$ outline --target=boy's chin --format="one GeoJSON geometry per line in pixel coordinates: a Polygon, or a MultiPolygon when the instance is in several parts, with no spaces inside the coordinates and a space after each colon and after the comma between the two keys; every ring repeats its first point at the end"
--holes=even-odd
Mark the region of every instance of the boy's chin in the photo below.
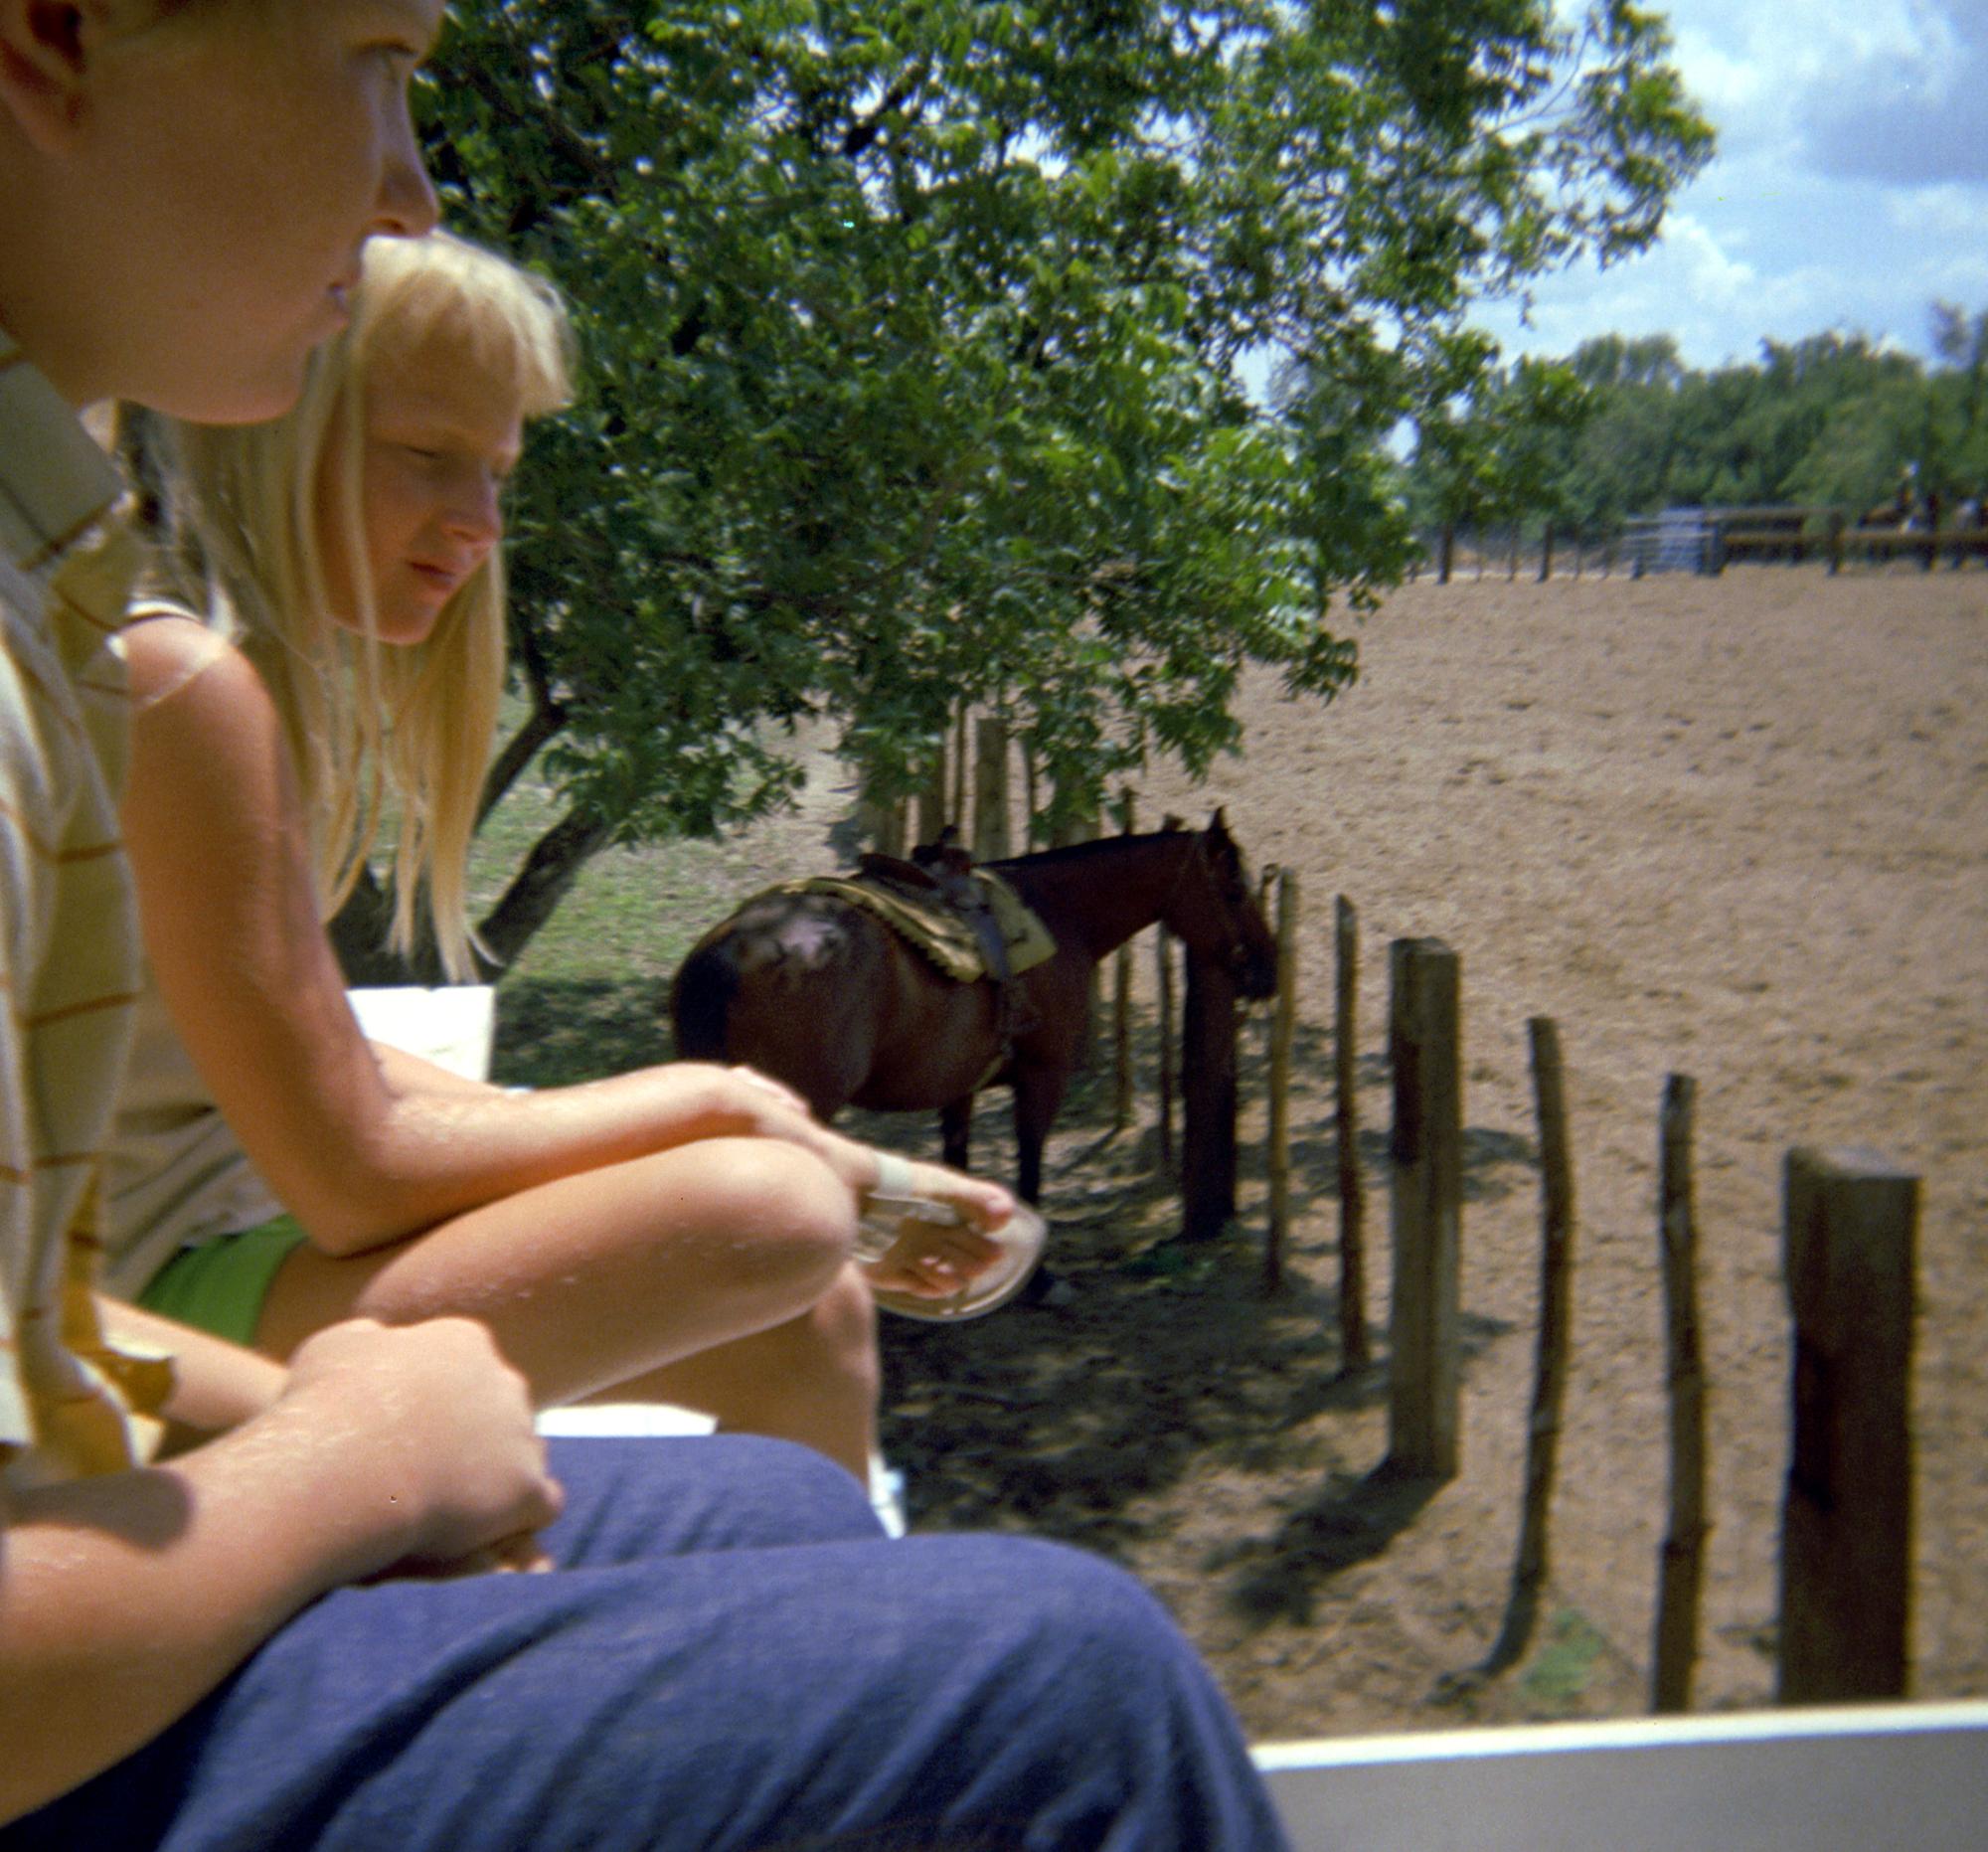
{"type": "Polygon", "coordinates": [[[240,363],[219,374],[180,381],[144,401],[154,409],[194,424],[225,425],[261,423],[281,417],[290,411],[301,397],[308,350],[274,359],[255,369],[240,363]]]}

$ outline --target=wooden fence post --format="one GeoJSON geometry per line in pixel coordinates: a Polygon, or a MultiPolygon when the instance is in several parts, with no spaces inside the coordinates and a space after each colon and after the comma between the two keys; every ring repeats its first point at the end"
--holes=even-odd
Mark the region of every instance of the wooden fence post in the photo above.
{"type": "Polygon", "coordinates": [[[913,801],[914,839],[917,844],[933,843],[938,838],[947,820],[947,748],[945,736],[941,734],[934,744],[924,766],[913,801]]]}
{"type": "Polygon", "coordinates": [[[1004,719],[986,715],[976,721],[973,803],[972,858],[978,862],[1004,859],[1012,853],[1008,809],[1008,729],[1004,719]]]}
{"type": "Polygon", "coordinates": [[[1394,1122],[1391,1142],[1393,1262],[1390,1461],[1398,1470],[1419,1477],[1450,1479],[1458,1470],[1461,1129],[1462,1122],[1458,956],[1440,939],[1399,939],[1391,944],[1391,1062],[1394,1078],[1394,1122]]]}
{"type": "Polygon", "coordinates": [[[1294,872],[1286,868],[1279,873],[1275,919],[1278,943],[1278,985],[1271,1019],[1268,1070],[1268,1222],[1265,1253],[1264,1282],[1266,1290],[1275,1290],[1281,1282],[1283,1252],[1290,1222],[1289,1113],[1290,1069],[1297,1008],[1296,972],[1299,882],[1294,872]]]}
{"type": "Polygon", "coordinates": [[[951,759],[951,792],[947,808],[949,819],[959,824],[962,839],[968,837],[968,767],[970,759],[970,722],[967,704],[963,700],[958,706],[952,731],[951,759]]]}
{"type": "MultiPolygon", "coordinates": [[[[1063,820],[1052,833],[1051,847],[1064,847],[1097,839],[1100,833],[1099,814],[1095,804],[1088,803],[1075,807],[1059,806],[1063,820]]],[[[1077,1068],[1087,1073],[1092,1068],[1099,1026],[1102,985],[1100,969],[1093,965],[1087,980],[1086,1004],[1082,1036],[1077,1052],[1077,1068]]]]}
{"type": "MultiPolygon", "coordinates": [[[[1130,996],[1132,984],[1132,952],[1129,940],[1115,953],[1113,1009],[1114,1087],[1113,1131],[1123,1130],[1131,1121],[1133,1106],[1133,1083],[1130,1029],[1130,996]]],[[[1122,794],[1119,822],[1123,833],[1132,834],[1135,822],[1135,797],[1129,789],[1122,794]]]]}
{"type": "Polygon", "coordinates": [[[905,803],[897,797],[877,794],[867,783],[858,809],[858,828],[870,848],[887,855],[902,856],[905,851],[905,803]]]}
{"type": "Polygon", "coordinates": [[[1186,957],[1187,978],[1182,1037],[1182,1070],[1184,1104],[1183,1161],[1183,1236],[1193,1241],[1218,1237],[1236,1212],[1237,1009],[1235,978],[1226,965],[1190,953],[1186,957]]]}
{"type": "Polygon", "coordinates": [[[1174,964],[1169,928],[1162,923],[1155,926],[1158,1003],[1159,1160],[1163,1171],[1170,1171],[1173,1164],[1173,1126],[1175,1052],[1174,964]]]}
{"type": "Polygon", "coordinates": [[[1800,1147],[1787,1154],[1784,1176],[1785,1269],[1794,1321],[1792,1448],[1783,1511],[1777,1699],[1783,1703],[1845,1702],[1903,1696],[1906,1688],[1911,1551],[1909,1399],[1918,1180],[1871,1151],[1821,1152],[1800,1147]]]}
{"type": "Polygon", "coordinates": [[[1542,1259],[1534,1399],[1529,1427],[1525,1498],[1510,1597],[1500,1634],[1481,1670],[1488,1677],[1516,1663],[1530,1644],[1549,1572],[1550,1517],[1571,1340],[1574,1208],[1558,1025],[1550,1018],[1535,1017],[1528,1024],[1538,1125],[1541,1174],[1542,1259]]]}
{"type": "Polygon", "coordinates": [[[1336,901],[1336,975],[1335,1056],[1337,1172],[1340,1219],[1339,1319],[1343,1370],[1366,1368],[1370,1358],[1365,1306],[1365,1188],[1358,1150],[1357,1066],[1357,1008],[1358,950],[1357,911],[1343,894],[1336,901]]]}
{"type": "Polygon", "coordinates": [[[1693,1177],[1695,1080],[1675,1073],[1667,1078],[1660,1119],[1660,1237],[1667,1333],[1670,1422],[1670,1498],[1668,1530],[1662,1546],[1653,1659],[1652,1708],[1656,1713],[1688,1712],[1697,1644],[1704,1542],[1709,1528],[1705,1518],[1705,1395],[1696,1292],[1696,1232],[1693,1177]]]}

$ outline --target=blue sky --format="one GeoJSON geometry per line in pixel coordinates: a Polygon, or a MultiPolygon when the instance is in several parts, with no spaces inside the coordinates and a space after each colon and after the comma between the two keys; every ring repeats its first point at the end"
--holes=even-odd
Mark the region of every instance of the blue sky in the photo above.
{"type": "Polygon", "coordinates": [[[1720,154],[1676,200],[1657,249],[1602,272],[1590,263],[1539,282],[1529,328],[1510,305],[1492,305],[1475,317],[1512,353],[1566,354],[1591,335],[1672,333],[1695,368],[1755,359],[1763,337],[1785,342],[1833,329],[1859,332],[1928,354],[1930,301],[1941,297],[1976,313],[1988,308],[1988,0],[1654,0],[1672,23],[1676,61],[1695,99],[1720,130],[1720,154]]]}

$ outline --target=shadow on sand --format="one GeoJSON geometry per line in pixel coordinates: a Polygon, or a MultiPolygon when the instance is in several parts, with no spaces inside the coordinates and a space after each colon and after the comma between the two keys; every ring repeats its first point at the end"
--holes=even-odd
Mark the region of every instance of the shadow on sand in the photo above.
{"type": "MultiPolygon", "coordinates": [[[[912,1517],[921,1529],[1022,1528],[1122,1558],[1138,1543],[1157,1499],[1208,1472],[1316,1473],[1316,1495],[1285,1505],[1270,1535],[1233,1540],[1210,1560],[1238,1616],[1254,1623],[1304,1614],[1323,1580],[1382,1551],[1420,1511],[1434,1489],[1352,1452],[1351,1423],[1314,1420],[1386,1408],[1385,1328],[1372,1332],[1379,1365],[1348,1373],[1340,1347],[1335,1266],[1337,1147],[1327,1081],[1296,1087],[1291,1145],[1292,1223],[1308,1265],[1287,1268],[1282,1290],[1263,1289],[1260,1189],[1245,1189],[1244,1218],[1211,1243],[1180,1240],[1178,1182],[1161,1169],[1155,1123],[1113,1131],[1111,1076],[1081,1075],[1053,1138],[1045,1193],[1059,1292],[1050,1306],[1015,1305],[984,1321],[949,1327],[886,1318],[885,1452],[907,1473],[912,1517]]],[[[1531,1183],[1537,1170],[1530,1141],[1476,1126],[1464,1136],[1465,1200],[1488,1201],[1531,1183]]],[[[1388,1236],[1386,1130],[1361,1131],[1369,1251],[1385,1252],[1388,1236]]],[[[1006,1094],[985,1094],[975,1125],[975,1169],[1012,1176],[1006,1094]]],[[[850,1130],[900,1148],[931,1154],[937,1133],[908,1116],[849,1114],[850,1130]]],[[[1462,1320],[1463,1372],[1509,1327],[1466,1311],[1462,1320]]],[[[1386,1123],[1386,1060],[1364,1063],[1362,1107],[1370,1121],[1386,1123]]],[[[1296,1074],[1329,1077],[1329,1036],[1300,1033],[1296,1074]]],[[[1245,1180],[1263,1175],[1261,1130],[1241,1140],[1238,1169],[1245,1180]]],[[[1150,1075],[1151,1020],[1134,1027],[1150,1075]]],[[[1245,1090],[1243,1126],[1259,1125],[1263,1116],[1245,1090]]],[[[1152,1112],[1151,1085],[1142,1083],[1141,1105],[1152,1112]]]]}

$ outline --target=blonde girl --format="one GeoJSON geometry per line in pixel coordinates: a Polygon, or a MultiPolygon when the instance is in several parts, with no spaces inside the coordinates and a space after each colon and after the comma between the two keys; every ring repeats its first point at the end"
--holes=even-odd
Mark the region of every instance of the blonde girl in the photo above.
{"type": "Polygon", "coordinates": [[[502,486],[521,450],[524,422],[566,401],[571,357],[564,313],[549,287],[477,247],[437,234],[369,244],[350,329],[319,356],[296,411],[267,427],[178,431],[180,522],[202,583],[147,608],[127,641],[137,712],[125,823],[151,974],[111,1171],[111,1289],[283,1358],[312,1331],[357,1313],[396,1324],[453,1311],[484,1320],[543,1406],[592,1398],[667,1400],[712,1412],[723,1426],[804,1440],[862,1474],[871,1453],[878,1384],[872,1287],[944,1302],[992,1266],[1013,1203],[1004,1190],[933,1165],[912,1165],[911,1187],[957,1211],[959,1227],[914,1223],[882,1261],[859,1269],[850,1253],[882,1155],[821,1126],[788,1091],[750,1072],[685,1062],[527,1095],[466,1082],[361,1035],[323,926],[395,813],[396,939],[413,941],[418,902],[450,973],[470,973],[462,871],[503,679],[502,486]]]}

